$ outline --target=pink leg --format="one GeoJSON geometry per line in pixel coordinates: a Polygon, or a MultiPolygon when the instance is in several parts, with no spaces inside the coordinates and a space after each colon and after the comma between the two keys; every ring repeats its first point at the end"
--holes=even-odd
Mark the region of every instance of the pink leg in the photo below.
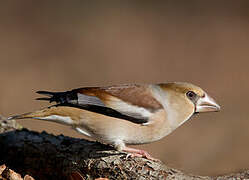
{"type": "Polygon", "coordinates": [[[131,153],[126,156],[129,157],[144,157],[150,160],[156,161],[160,161],[159,160],[154,158],[147,152],[143,150],[133,148],[127,147],[125,147],[121,150],[123,151],[131,153]]]}

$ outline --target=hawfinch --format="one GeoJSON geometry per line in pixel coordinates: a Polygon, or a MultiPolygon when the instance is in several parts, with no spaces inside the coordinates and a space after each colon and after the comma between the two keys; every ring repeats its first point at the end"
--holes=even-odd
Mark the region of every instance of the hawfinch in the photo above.
{"type": "Polygon", "coordinates": [[[36,93],[48,96],[44,98],[36,98],[39,100],[47,100],[56,104],[38,111],[10,117],[9,119],[18,119],[29,118],[56,122],[68,125],[72,127],[79,132],[85,135],[101,142],[113,145],[119,151],[127,152],[132,156],[145,157],[149,159],[154,159],[145,151],[125,146],[128,144],[142,144],[156,141],[166,136],[190,118],[194,113],[205,112],[219,111],[220,107],[208,94],[199,87],[189,83],[172,82],[174,83],[154,84],[137,84],[117,85],[105,87],[90,87],[75,89],[64,92],[57,92],[39,91],[36,93]]]}

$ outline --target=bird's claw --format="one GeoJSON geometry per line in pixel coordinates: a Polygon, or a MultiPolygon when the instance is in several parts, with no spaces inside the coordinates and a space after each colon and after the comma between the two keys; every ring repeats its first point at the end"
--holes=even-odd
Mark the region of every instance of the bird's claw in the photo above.
{"type": "Polygon", "coordinates": [[[142,158],[143,157],[150,160],[154,161],[158,161],[158,162],[161,160],[152,157],[149,153],[143,150],[138,150],[140,151],[136,153],[132,152],[134,153],[129,153],[126,155],[126,159],[131,158],[138,157],[142,158]]]}

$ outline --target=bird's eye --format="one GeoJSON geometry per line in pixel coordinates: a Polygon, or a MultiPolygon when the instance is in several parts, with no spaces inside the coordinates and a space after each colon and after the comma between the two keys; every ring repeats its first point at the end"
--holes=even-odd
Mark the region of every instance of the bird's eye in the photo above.
{"type": "Polygon", "coordinates": [[[192,91],[188,91],[186,94],[189,99],[193,100],[197,95],[192,91]]]}

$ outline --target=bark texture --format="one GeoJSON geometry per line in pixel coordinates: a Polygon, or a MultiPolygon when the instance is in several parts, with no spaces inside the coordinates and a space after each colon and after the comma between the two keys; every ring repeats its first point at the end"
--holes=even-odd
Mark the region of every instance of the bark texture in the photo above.
{"type": "Polygon", "coordinates": [[[167,166],[160,162],[155,162],[142,158],[126,158],[127,154],[118,152],[110,146],[99,143],[76,138],[66,137],[62,135],[56,136],[49,134],[45,132],[39,133],[25,129],[17,129],[20,127],[15,123],[11,124],[2,118],[0,121],[0,165],[5,164],[10,168],[21,174],[23,176],[27,174],[36,179],[95,179],[99,178],[118,179],[220,179],[239,178],[244,179],[249,178],[249,171],[234,174],[227,176],[213,177],[189,175],[175,169],[167,167],[167,166]]]}

